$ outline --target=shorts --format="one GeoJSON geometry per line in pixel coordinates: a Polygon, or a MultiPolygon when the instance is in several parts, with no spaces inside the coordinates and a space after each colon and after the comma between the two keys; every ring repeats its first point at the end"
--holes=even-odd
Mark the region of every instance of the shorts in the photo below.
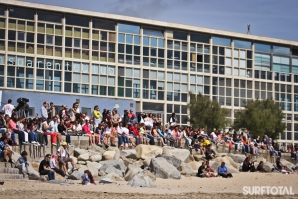
{"type": "Polygon", "coordinates": [[[63,164],[69,162],[73,161],[72,160],[72,158],[61,157],[60,159],[59,157],[59,163],[63,164]]]}
{"type": "Polygon", "coordinates": [[[151,128],[151,126],[146,126],[146,130],[150,130],[151,128]]]}

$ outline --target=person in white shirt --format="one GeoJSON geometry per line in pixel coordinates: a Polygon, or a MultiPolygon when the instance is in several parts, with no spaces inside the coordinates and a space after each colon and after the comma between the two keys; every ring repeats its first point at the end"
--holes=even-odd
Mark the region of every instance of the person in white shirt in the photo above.
{"type": "MultiPolygon", "coordinates": [[[[43,127],[44,135],[50,135],[51,137],[51,141],[52,145],[56,146],[56,134],[53,130],[54,126],[51,126],[51,119],[49,118],[48,117],[44,123],[43,121],[43,127]]],[[[46,137],[45,142],[46,147],[48,143],[47,138],[46,137]]]]}
{"type": "Polygon", "coordinates": [[[10,118],[12,114],[15,107],[11,104],[12,102],[12,101],[10,98],[8,101],[8,104],[4,105],[2,109],[2,113],[3,112],[8,115],[9,115],[10,118]]]}
{"type": "Polygon", "coordinates": [[[58,124],[59,124],[57,120],[59,119],[55,116],[54,116],[52,121],[51,121],[49,125],[53,127],[51,130],[52,133],[53,131],[56,135],[58,140],[58,144],[59,142],[61,146],[62,143],[62,136],[60,132],[59,134],[58,128],[58,124]]]}
{"type": "Polygon", "coordinates": [[[47,119],[48,117],[48,112],[47,108],[48,106],[48,102],[44,102],[42,107],[41,108],[41,116],[43,119],[47,119]]]}
{"type": "Polygon", "coordinates": [[[121,122],[119,122],[119,124],[117,128],[118,137],[118,141],[121,148],[128,148],[128,146],[129,140],[128,142],[129,136],[129,130],[125,127],[121,126],[124,124],[121,122]]]}
{"type": "Polygon", "coordinates": [[[69,152],[67,150],[67,143],[65,142],[64,141],[57,151],[58,159],[59,163],[62,164],[64,172],[67,173],[66,167],[66,163],[69,162],[71,162],[72,166],[72,171],[77,170],[76,166],[75,165],[74,160],[73,158],[69,158],[69,152]]]}
{"type": "Polygon", "coordinates": [[[80,125],[78,120],[76,120],[74,126],[73,124],[72,129],[75,134],[75,135],[79,135],[82,131],[82,128],[81,123],[80,125]]]}
{"type": "Polygon", "coordinates": [[[55,171],[55,172],[59,174],[63,177],[67,179],[67,177],[64,171],[60,169],[59,168],[57,164],[58,163],[57,159],[57,155],[55,154],[53,154],[51,159],[50,162],[50,168],[55,171]]]}

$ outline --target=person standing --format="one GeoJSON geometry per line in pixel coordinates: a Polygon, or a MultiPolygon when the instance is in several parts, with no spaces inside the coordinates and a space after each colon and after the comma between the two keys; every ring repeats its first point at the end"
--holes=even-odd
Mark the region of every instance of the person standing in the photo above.
{"type": "Polygon", "coordinates": [[[96,105],[94,108],[93,116],[94,118],[94,125],[98,125],[97,126],[101,123],[102,119],[102,115],[98,106],[96,105]]]}
{"type": "Polygon", "coordinates": [[[48,106],[48,102],[44,102],[42,107],[41,108],[41,116],[44,120],[47,119],[48,119],[48,112],[47,108],[48,106]]]}
{"type": "Polygon", "coordinates": [[[12,102],[12,101],[10,98],[8,101],[8,104],[4,105],[2,109],[2,112],[8,115],[9,115],[10,118],[12,114],[14,109],[16,108],[11,104],[12,102]]]}

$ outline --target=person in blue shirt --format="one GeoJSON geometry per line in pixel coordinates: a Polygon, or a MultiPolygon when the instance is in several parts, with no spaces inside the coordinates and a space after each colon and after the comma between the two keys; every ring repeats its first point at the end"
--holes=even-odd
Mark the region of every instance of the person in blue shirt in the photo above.
{"type": "Polygon", "coordinates": [[[221,166],[218,167],[218,175],[224,177],[224,178],[233,177],[231,173],[228,173],[228,170],[226,166],[225,167],[225,162],[223,162],[222,161],[221,166]]]}

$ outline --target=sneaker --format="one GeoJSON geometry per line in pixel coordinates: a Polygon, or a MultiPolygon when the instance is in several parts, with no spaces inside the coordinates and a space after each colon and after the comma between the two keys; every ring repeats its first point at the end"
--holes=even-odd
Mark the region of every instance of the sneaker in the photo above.
{"type": "Polygon", "coordinates": [[[113,147],[116,147],[116,145],[114,144],[110,145],[113,147]]]}
{"type": "Polygon", "coordinates": [[[8,162],[10,163],[14,163],[13,162],[10,158],[8,162]]]}
{"type": "Polygon", "coordinates": [[[54,146],[58,145],[56,143],[52,143],[53,147],[54,146]]]}
{"type": "Polygon", "coordinates": [[[36,144],[36,142],[34,141],[30,142],[33,144],[36,144]]]}
{"type": "Polygon", "coordinates": [[[38,141],[36,144],[37,146],[41,146],[38,141]]]}
{"type": "Polygon", "coordinates": [[[62,146],[62,142],[60,142],[59,145],[62,146]]]}
{"type": "Polygon", "coordinates": [[[40,144],[41,147],[45,147],[45,145],[44,144],[40,144]]]}
{"type": "Polygon", "coordinates": [[[68,145],[68,146],[72,147],[73,146],[70,142],[68,145]]]}
{"type": "Polygon", "coordinates": [[[3,162],[7,162],[6,158],[5,160],[4,158],[3,162]]]}
{"type": "Polygon", "coordinates": [[[65,175],[64,178],[67,179],[68,179],[68,176],[65,175]]]}
{"type": "Polygon", "coordinates": [[[26,142],[22,142],[22,145],[28,145],[28,143],[26,142]]]}
{"type": "Polygon", "coordinates": [[[102,147],[103,145],[102,144],[98,144],[97,146],[102,147]]]}

